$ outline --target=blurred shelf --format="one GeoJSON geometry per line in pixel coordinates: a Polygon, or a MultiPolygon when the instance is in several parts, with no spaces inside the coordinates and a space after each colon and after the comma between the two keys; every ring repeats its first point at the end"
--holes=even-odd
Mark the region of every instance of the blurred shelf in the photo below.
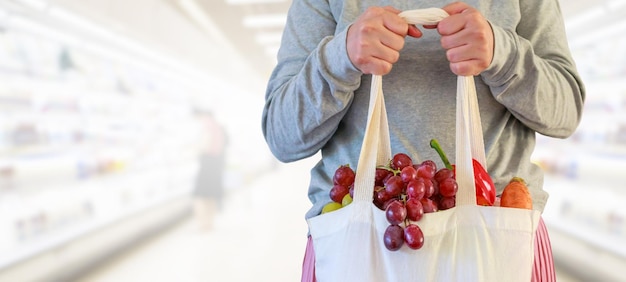
{"type": "Polygon", "coordinates": [[[552,175],[547,175],[543,186],[550,195],[543,217],[547,224],[553,229],[604,252],[608,253],[626,260],[626,211],[622,208],[626,198],[626,194],[621,193],[614,187],[609,186],[595,185],[592,192],[587,183],[552,175]]]}
{"type": "MultiPolygon", "coordinates": [[[[156,62],[131,56],[132,51],[121,45],[95,48],[84,40],[72,41],[71,30],[55,29],[55,25],[36,18],[24,19],[31,25],[19,26],[20,14],[5,15],[0,38],[0,273],[24,262],[35,260],[45,254],[64,248],[100,232],[147,211],[187,197],[190,193],[197,168],[196,145],[199,129],[190,100],[189,84],[194,82],[162,67],[156,62]]],[[[68,265],[80,262],[68,260],[68,265]]]]}
{"type": "Polygon", "coordinates": [[[107,178],[96,179],[46,192],[42,192],[22,199],[10,210],[11,205],[5,205],[3,214],[0,218],[0,227],[3,231],[0,237],[0,270],[6,267],[53,248],[61,246],[84,235],[131,216],[137,213],[176,198],[187,197],[191,194],[192,181],[195,170],[194,163],[185,167],[167,168],[137,173],[115,175],[107,178]]]}
{"type": "Polygon", "coordinates": [[[550,193],[550,198],[542,216],[550,233],[555,262],[559,267],[575,276],[580,281],[620,281],[624,278],[620,270],[626,268],[626,212],[623,208],[623,204],[626,200],[626,193],[620,191],[619,187],[564,177],[560,175],[547,174],[545,179],[544,188],[550,193]]]}
{"type": "Polygon", "coordinates": [[[19,256],[15,254],[10,258],[0,256],[0,281],[71,281],[96,265],[134,245],[138,244],[156,234],[164,228],[177,222],[183,217],[188,215],[190,211],[190,197],[186,195],[170,195],[130,210],[114,219],[94,221],[73,229],[57,236],[51,236],[42,241],[33,243],[20,251],[19,256]]]}
{"type": "MultiPolygon", "coordinates": [[[[582,240],[571,233],[566,233],[546,222],[549,231],[555,265],[561,272],[565,272],[571,277],[575,277],[577,281],[624,281],[623,269],[626,269],[626,259],[613,253],[608,252],[606,248],[601,248],[582,240]]],[[[623,241],[618,243],[624,245],[623,241]]],[[[558,276],[556,281],[560,281],[558,276]]]]}

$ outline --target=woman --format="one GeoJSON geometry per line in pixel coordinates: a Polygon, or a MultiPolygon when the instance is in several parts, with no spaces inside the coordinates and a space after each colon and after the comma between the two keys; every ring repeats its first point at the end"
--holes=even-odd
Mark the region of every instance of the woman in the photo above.
{"type": "MultiPolygon", "coordinates": [[[[280,161],[289,162],[312,156],[321,150],[322,160],[312,169],[309,196],[313,205],[306,218],[318,215],[323,205],[329,202],[329,190],[332,186],[332,176],[336,168],[347,163],[356,166],[364,133],[368,107],[370,74],[384,75],[384,90],[389,122],[392,152],[404,152],[419,160],[439,159],[427,141],[437,137],[445,151],[454,151],[456,75],[474,75],[481,114],[488,168],[500,194],[508,181],[515,175],[522,176],[527,182],[533,198],[533,208],[542,211],[549,195],[543,190],[543,172],[529,160],[535,145],[536,133],[564,139],[574,132],[580,120],[584,99],[584,88],[569,51],[558,0],[498,1],[470,1],[449,4],[445,1],[401,1],[349,0],[341,1],[293,0],[278,57],[278,63],[268,83],[263,119],[263,131],[270,149],[280,161]],[[450,15],[434,27],[418,27],[409,25],[397,15],[400,11],[441,6],[450,15]]],[[[547,233],[541,222],[538,232],[537,248],[544,250],[537,253],[535,280],[554,281],[554,275],[547,233]]],[[[303,272],[303,281],[314,281],[312,246],[309,239],[303,272]]]]}

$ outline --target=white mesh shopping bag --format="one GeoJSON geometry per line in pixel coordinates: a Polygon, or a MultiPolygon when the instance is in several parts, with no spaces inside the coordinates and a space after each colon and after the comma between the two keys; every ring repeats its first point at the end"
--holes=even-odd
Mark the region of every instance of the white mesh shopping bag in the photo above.
{"type": "MultiPolygon", "coordinates": [[[[391,158],[388,123],[382,88],[382,77],[373,75],[367,126],[357,167],[353,203],[336,211],[309,218],[308,224],[314,247],[316,277],[319,282],[338,281],[380,282],[393,281],[461,281],[465,282],[476,281],[531,281],[534,237],[540,215],[540,211],[476,205],[472,157],[485,165],[485,154],[477,100],[473,77],[459,77],[457,84],[456,161],[456,177],[459,187],[456,197],[456,208],[426,214],[418,223],[424,234],[424,246],[418,250],[411,249],[405,245],[398,251],[388,251],[383,243],[383,234],[388,225],[385,214],[372,203],[375,168],[388,162],[391,158]]],[[[448,15],[442,9],[422,9],[400,13],[410,24],[434,24],[448,15]]]]}

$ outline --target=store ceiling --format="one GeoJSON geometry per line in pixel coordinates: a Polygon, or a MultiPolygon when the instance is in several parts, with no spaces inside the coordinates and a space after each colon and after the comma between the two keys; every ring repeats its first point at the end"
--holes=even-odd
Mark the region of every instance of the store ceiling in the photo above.
{"type": "MultiPolygon", "coordinates": [[[[247,61],[264,76],[268,76],[276,62],[275,57],[280,41],[280,36],[286,19],[286,15],[292,0],[196,0],[211,20],[242,56],[247,61]]],[[[623,7],[624,0],[604,0],[598,1],[576,0],[560,0],[563,13],[566,19],[573,18],[598,8],[609,10],[616,6],[623,7]]]]}
{"type": "Polygon", "coordinates": [[[223,36],[229,39],[232,47],[237,48],[244,59],[248,62],[264,76],[268,76],[276,62],[276,54],[286,19],[287,10],[291,4],[291,0],[209,0],[205,1],[197,0],[198,5],[202,7],[209,17],[221,32],[223,36]]]}

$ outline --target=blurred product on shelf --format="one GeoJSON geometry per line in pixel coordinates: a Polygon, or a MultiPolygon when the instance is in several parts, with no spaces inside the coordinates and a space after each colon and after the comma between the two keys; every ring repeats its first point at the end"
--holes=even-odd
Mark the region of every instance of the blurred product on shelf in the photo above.
{"type": "Polygon", "coordinates": [[[193,187],[193,179],[197,166],[194,145],[197,137],[190,96],[178,94],[197,91],[175,74],[155,66],[153,62],[135,58],[129,50],[105,42],[85,44],[73,40],[62,31],[54,34],[43,32],[42,24],[34,21],[28,26],[12,26],[10,21],[0,31],[0,281],[4,271],[41,254],[59,248],[141,212],[188,196],[193,187]]]}

